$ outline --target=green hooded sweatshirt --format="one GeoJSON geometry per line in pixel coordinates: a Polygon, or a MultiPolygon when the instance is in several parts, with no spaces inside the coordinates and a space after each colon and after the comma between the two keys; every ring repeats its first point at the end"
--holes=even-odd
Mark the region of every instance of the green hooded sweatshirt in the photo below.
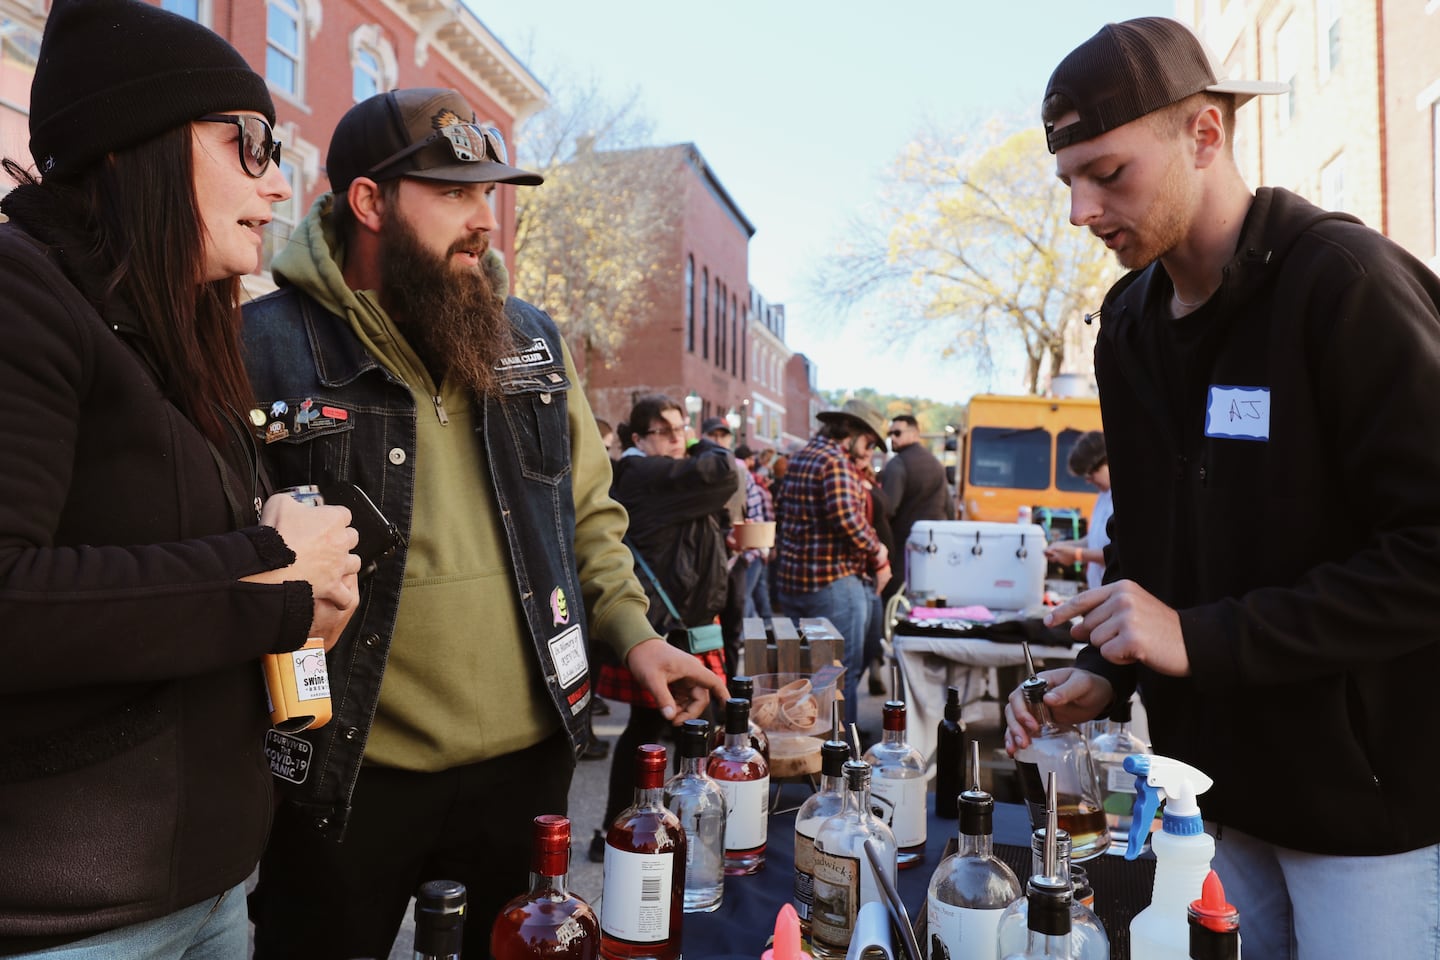
{"type": "MultiPolygon", "coordinates": [[[[371,291],[351,291],[342,275],[342,258],[329,223],[330,193],[319,198],[273,264],[274,275],[306,292],[325,308],[348,319],[357,337],[382,366],[412,389],[417,407],[416,486],[401,597],[377,710],[366,746],[365,761],[408,770],[436,771],[507,754],[539,742],[560,727],[528,635],[483,446],[476,434],[481,415],[467,389],[447,381],[438,385],[371,291]]],[[[611,479],[609,461],[584,392],[574,387],[567,394],[576,521],[575,552],[590,631],[622,659],[634,645],[656,634],[646,619],[647,601],[634,576],[630,551],[621,543],[629,518],[607,493],[611,479]]],[[[497,254],[485,262],[499,290],[508,290],[508,277],[497,254]]],[[[572,384],[579,384],[573,361],[562,341],[565,369],[572,384]]]]}

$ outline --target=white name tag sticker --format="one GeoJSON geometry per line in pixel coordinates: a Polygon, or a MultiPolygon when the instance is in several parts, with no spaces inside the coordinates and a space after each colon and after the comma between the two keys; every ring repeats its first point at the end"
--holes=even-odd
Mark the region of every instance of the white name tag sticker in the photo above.
{"type": "Polygon", "coordinates": [[[1270,393],[1269,388],[1211,385],[1206,412],[1205,435],[1209,437],[1268,441],[1270,425],[1270,393]]]}
{"type": "Polygon", "coordinates": [[[578,623],[547,641],[549,646],[559,682],[562,687],[567,687],[584,675],[588,669],[588,664],[583,637],[578,623]]]}

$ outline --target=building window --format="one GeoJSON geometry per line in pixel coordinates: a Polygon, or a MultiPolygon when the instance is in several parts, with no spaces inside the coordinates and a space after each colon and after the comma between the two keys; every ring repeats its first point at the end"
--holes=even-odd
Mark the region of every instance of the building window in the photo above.
{"type": "Polygon", "coordinates": [[[272,88],[298,99],[302,96],[303,54],[304,32],[299,0],[269,0],[267,20],[266,79],[272,88]]]}
{"type": "Polygon", "coordinates": [[[710,314],[709,305],[710,301],[708,268],[702,268],[701,296],[702,310],[701,342],[702,346],[702,358],[709,359],[709,326],[710,314]]]}
{"type": "Polygon", "coordinates": [[[714,340],[715,360],[716,366],[723,366],[723,342],[725,303],[725,297],[722,284],[717,276],[714,284],[715,306],[715,327],[714,340]]]}
{"type": "Polygon", "coordinates": [[[298,169],[290,159],[284,157],[283,153],[279,168],[282,175],[291,188],[291,196],[281,203],[273,204],[271,208],[272,217],[263,234],[262,269],[269,272],[273,258],[287,245],[298,221],[303,186],[298,175],[298,169]]]}
{"type": "Polygon", "coordinates": [[[1337,155],[1322,168],[1320,176],[1320,206],[1328,210],[1337,211],[1343,210],[1345,205],[1344,188],[1344,154],[1337,155]]]}
{"type": "Polygon", "coordinates": [[[204,23],[208,22],[208,10],[204,9],[205,5],[199,0],[162,0],[161,7],[168,12],[175,13],[194,21],[204,23]]]}
{"type": "Polygon", "coordinates": [[[1341,0],[1320,0],[1317,11],[1317,20],[1318,36],[1317,63],[1320,81],[1327,80],[1332,70],[1339,66],[1341,54],[1341,0]]]}
{"type": "Polygon", "coordinates": [[[742,314],[741,327],[743,340],[740,349],[741,362],[740,379],[743,381],[747,379],[749,353],[748,324],[749,309],[747,307],[742,314]]]}
{"type": "Polygon", "coordinates": [[[359,102],[377,94],[395,88],[398,84],[398,64],[393,47],[377,24],[365,24],[352,31],[350,38],[350,61],[352,69],[352,92],[355,102],[359,102]]]}
{"type": "Polygon", "coordinates": [[[730,373],[736,373],[739,367],[737,355],[739,337],[738,322],[738,307],[737,300],[732,294],[730,302],[730,373]]]}
{"type": "Polygon", "coordinates": [[[1298,75],[1298,53],[1299,49],[1297,19],[1294,15],[1288,15],[1276,32],[1275,39],[1276,74],[1279,80],[1287,84],[1290,90],[1276,98],[1278,129],[1286,130],[1295,116],[1298,75]]]}
{"type": "Polygon", "coordinates": [[[694,306],[695,284],[693,256],[688,256],[685,268],[685,301],[684,308],[686,324],[686,346],[687,352],[693,353],[695,348],[695,323],[694,306]]]}

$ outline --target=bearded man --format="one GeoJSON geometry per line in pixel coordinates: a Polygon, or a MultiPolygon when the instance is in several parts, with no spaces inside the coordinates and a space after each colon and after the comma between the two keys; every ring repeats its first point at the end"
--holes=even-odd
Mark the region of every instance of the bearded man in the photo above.
{"type": "Polygon", "coordinates": [[[590,636],[610,646],[676,724],[699,714],[724,685],[695,659],[655,636],[623,537],[627,515],[608,495],[609,460],[564,341],[545,312],[505,294],[509,279],[489,243],[497,224],[490,202],[497,183],[537,186],[543,178],[511,166],[499,131],[476,124],[471,107],[454,90],[408,89],[378,95],[354,106],[339,122],[326,159],[333,192],[318,200],[272,268],[282,289],[246,307],[245,345],[257,401],[254,419],[276,485],[349,481],[364,489],[401,533],[401,544],[363,584],[360,611],[328,658],[334,719],[302,738],[270,733],[275,772],[292,788],[277,817],[252,903],[257,959],[387,957],[411,895],[424,880],[461,880],[469,890],[464,955],[485,956],[493,918],[505,901],[526,888],[532,818],[565,811],[575,756],[586,745],[591,685],[585,646],[590,636]]]}

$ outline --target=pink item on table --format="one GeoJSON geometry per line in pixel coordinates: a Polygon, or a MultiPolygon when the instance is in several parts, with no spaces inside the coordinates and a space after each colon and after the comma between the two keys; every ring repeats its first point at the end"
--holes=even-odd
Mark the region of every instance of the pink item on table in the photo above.
{"type": "Polygon", "coordinates": [[[907,614],[908,618],[915,621],[931,619],[961,619],[976,622],[989,622],[995,619],[994,612],[983,606],[974,605],[963,607],[944,607],[940,608],[924,607],[913,607],[907,614]]]}

